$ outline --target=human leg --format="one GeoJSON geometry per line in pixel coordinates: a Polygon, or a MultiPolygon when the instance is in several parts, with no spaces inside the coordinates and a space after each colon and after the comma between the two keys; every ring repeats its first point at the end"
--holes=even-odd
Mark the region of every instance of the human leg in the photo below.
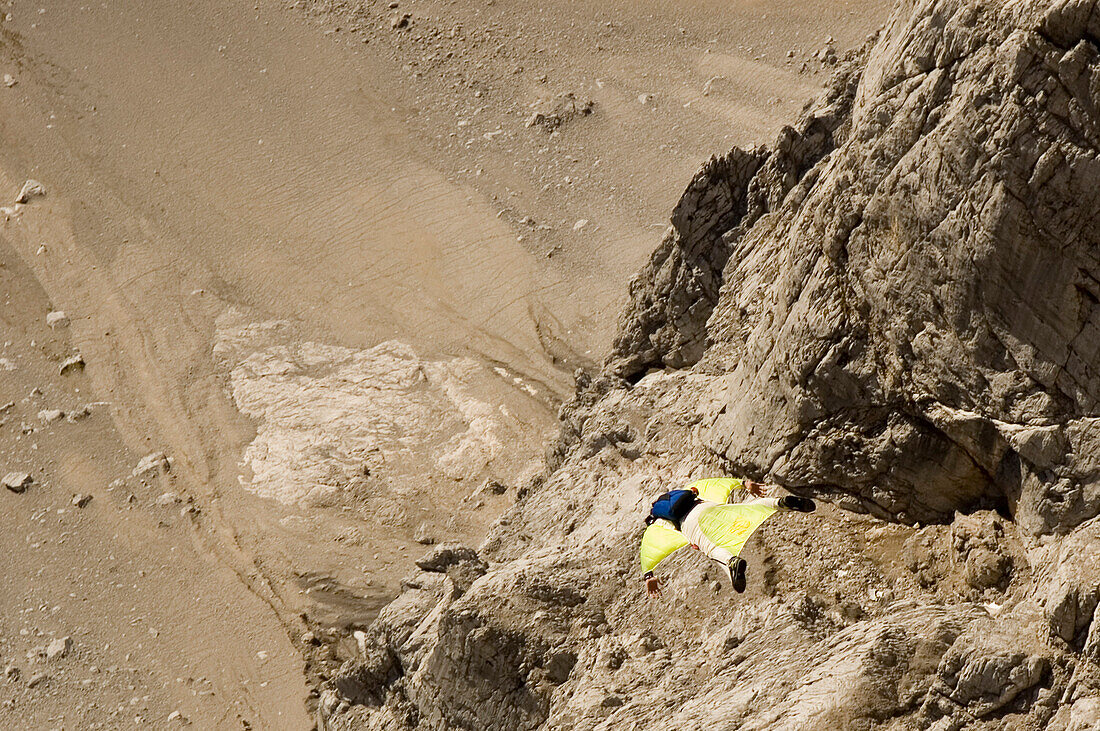
{"type": "Polygon", "coordinates": [[[707,555],[723,564],[726,568],[730,576],[733,589],[739,594],[745,591],[747,581],[746,576],[747,562],[743,559],[734,555],[727,549],[721,546],[715,546],[707,555]]]}
{"type": "Polygon", "coordinates": [[[745,501],[743,504],[750,505],[762,505],[778,509],[783,507],[782,502],[783,498],[767,497],[761,497],[745,501]]]}

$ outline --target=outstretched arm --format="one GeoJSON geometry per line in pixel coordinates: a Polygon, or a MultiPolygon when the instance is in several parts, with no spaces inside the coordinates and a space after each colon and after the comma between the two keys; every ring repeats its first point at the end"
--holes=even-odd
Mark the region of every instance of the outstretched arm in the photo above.
{"type": "Polygon", "coordinates": [[[688,545],[687,539],[667,521],[657,520],[648,526],[642,537],[639,554],[640,563],[644,576],[647,592],[651,596],[660,596],[660,584],[657,578],[653,576],[653,571],[658,564],[678,549],[688,545]]]}

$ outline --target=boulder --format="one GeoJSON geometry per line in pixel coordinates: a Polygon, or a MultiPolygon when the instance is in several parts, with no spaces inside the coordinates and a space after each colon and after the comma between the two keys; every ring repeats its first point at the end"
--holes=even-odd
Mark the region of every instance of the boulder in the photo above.
{"type": "Polygon", "coordinates": [[[60,420],[65,417],[65,413],[58,409],[44,409],[39,411],[37,415],[40,420],[46,423],[51,423],[60,420]]]}
{"type": "Polygon", "coordinates": [[[142,458],[137,465],[132,471],[132,476],[143,479],[169,473],[171,469],[171,463],[168,457],[162,452],[154,452],[142,458]]]}
{"type": "Polygon", "coordinates": [[[25,472],[8,472],[0,482],[4,487],[13,492],[18,493],[24,492],[34,481],[31,475],[25,472]]]}
{"type": "Polygon", "coordinates": [[[429,526],[426,522],[419,525],[414,534],[414,541],[423,545],[431,545],[436,543],[436,539],[429,526]]]}
{"type": "Polygon", "coordinates": [[[70,636],[52,640],[47,646],[45,650],[45,657],[49,662],[67,657],[73,648],[73,642],[70,636]]]}
{"type": "Polygon", "coordinates": [[[85,362],[82,356],[78,354],[66,358],[59,367],[59,375],[63,376],[69,373],[82,372],[85,367],[85,362]]]}
{"type": "Polygon", "coordinates": [[[16,198],[16,203],[25,204],[35,197],[46,196],[46,190],[42,183],[35,180],[27,180],[21,188],[16,198]]]}
{"type": "Polygon", "coordinates": [[[415,562],[416,566],[424,571],[433,572],[445,572],[451,567],[461,563],[466,562],[485,567],[485,563],[479,558],[475,550],[459,544],[449,543],[438,545],[415,562]]]}

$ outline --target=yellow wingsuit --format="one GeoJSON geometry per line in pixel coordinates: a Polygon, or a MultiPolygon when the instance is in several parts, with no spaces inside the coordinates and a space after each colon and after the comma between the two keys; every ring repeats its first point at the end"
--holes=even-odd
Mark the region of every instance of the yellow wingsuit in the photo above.
{"type": "Polygon", "coordinates": [[[659,563],[677,550],[692,543],[697,548],[713,558],[727,564],[731,558],[737,556],[752,533],[777,510],[778,501],[774,499],[762,499],[746,503],[726,504],[733,490],[745,491],[741,480],[729,478],[713,478],[693,482],[687,489],[695,488],[702,503],[696,507],[682,525],[683,533],[670,521],[659,519],[649,525],[643,535],[640,548],[640,562],[643,573],[651,572],[659,563]]]}

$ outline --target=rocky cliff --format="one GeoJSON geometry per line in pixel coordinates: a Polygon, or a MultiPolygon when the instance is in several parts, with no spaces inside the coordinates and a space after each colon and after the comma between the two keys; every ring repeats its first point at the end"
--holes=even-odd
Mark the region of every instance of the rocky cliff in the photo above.
{"type": "Polygon", "coordinates": [[[1028,1],[904,0],[880,34],[840,67],[827,93],[769,148],[737,150],[709,162],[688,186],[662,244],[635,281],[612,354],[601,374],[581,374],[543,477],[531,483],[477,551],[445,546],[427,558],[364,638],[362,657],[345,665],[323,691],[317,714],[324,728],[490,728],[989,729],[1048,728],[1080,731],[1100,724],[1100,573],[1095,562],[1100,530],[1100,376],[1094,365],[1100,342],[1100,6],[1093,0],[1028,1]],[[764,526],[747,551],[750,589],[738,597],[697,554],[671,560],[663,599],[646,600],[634,566],[642,518],[654,493],[697,476],[744,473],[829,502],[813,516],[781,514],[764,526]]]}

